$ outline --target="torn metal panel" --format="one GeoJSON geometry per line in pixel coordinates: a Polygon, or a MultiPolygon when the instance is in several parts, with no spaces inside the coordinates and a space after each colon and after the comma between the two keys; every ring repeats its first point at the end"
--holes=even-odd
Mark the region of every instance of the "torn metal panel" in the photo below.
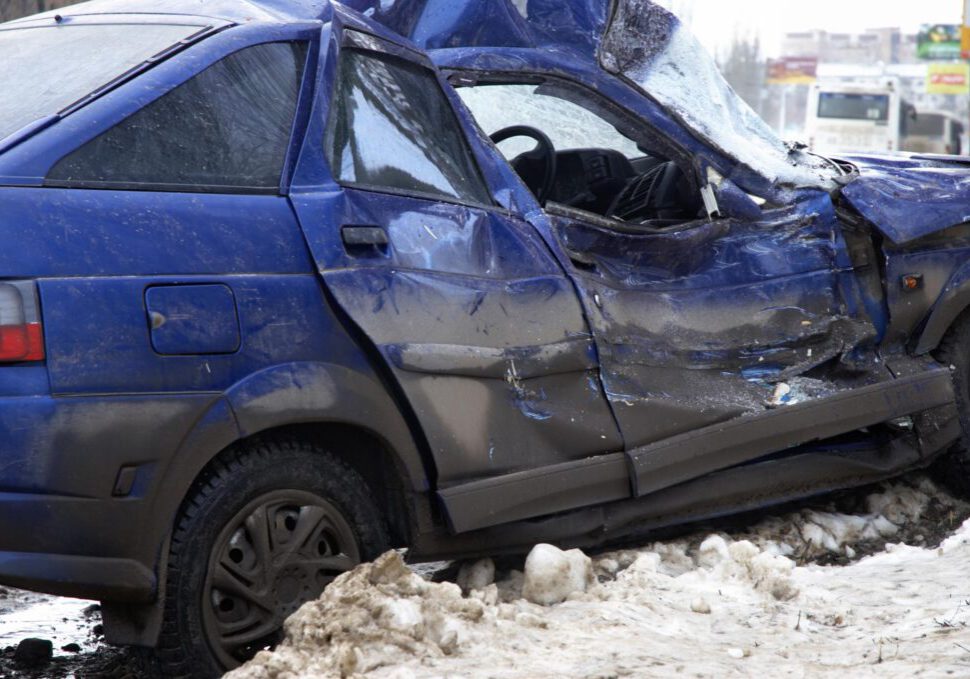
{"type": "Polygon", "coordinates": [[[346,4],[371,17],[428,50],[463,47],[540,48],[554,48],[586,55],[587,59],[593,60],[610,11],[610,0],[576,0],[569,2],[558,0],[348,0],[346,4]]]}
{"type": "Polygon", "coordinates": [[[699,427],[764,410],[777,383],[839,359],[876,337],[876,329],[859,302],[860,290],[851,273],[851,262],[827,195],[823,194],[793,207],[766,212],[760,221],[718,220],[694,223],[656,233],[629,233],[561,217],[553,219],[564,250],[575,260],[575,273],[599,347],[603,380],[629,448],[659,440],[699,427]]]}
{"type": "Polygon", "coordinates": [[[871,156],[848,157],[859,167],[859,176],[841,191],[854,208],[897,245],[904,245],[930,235],[970,221],[970,165],[964,160],[953,158],[942,159],[914,156],[883,158],[871,156]]]}

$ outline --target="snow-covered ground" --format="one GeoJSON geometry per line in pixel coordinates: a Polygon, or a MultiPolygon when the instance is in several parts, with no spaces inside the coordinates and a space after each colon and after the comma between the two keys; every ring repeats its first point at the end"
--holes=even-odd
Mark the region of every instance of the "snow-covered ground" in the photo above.
{"type": "Polygon", "coordinates": [[[430,583],[405,566],[398,553],[390,553],[339,578],[318,601],[307,604],[287,622],[288,639],[277,651],[261,653],[254,661],[227,676],[231,679],[289,679],[364,675],[400,679],[415,677],[650,677],[684,673],[696,676],[787,676],[804,677],[967,676],[970,669],[970,521],[937,546],[933,533],[949,520],[967,516],[967,508],[919,477],[887,486],[847,511],[839,503],[777,516],[729,533],[702,534],[594,556],[537,546],[521,571],[496,572],[490,561],[464,565],[458,579],[470,592],[451,582],[430,583]]]}

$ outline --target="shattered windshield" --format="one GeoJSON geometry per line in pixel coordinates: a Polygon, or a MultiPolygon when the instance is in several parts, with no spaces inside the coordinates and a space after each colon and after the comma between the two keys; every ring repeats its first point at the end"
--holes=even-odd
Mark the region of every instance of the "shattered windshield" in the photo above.
{"type": "Polygon", "coordinates": [[[770,180],[786,185],[828,187],[838,172],[820,159],[785,144],[774,132],[733,90],[720,73],[712,57],[674,15],[649,0],[618,0],[612,21],[602,42],[600,59],[604,68],[629,80],[684,122],[689,128],[728,155],[770,180]]]}
{"type": "Polygon", "coordinates": [[[39,119],[54,115],[160,52],[199,31],[200,26],[168,25],[119,24],[113,25],[66,24],[51,26],[0,30],[0,141],[39,119]]]}

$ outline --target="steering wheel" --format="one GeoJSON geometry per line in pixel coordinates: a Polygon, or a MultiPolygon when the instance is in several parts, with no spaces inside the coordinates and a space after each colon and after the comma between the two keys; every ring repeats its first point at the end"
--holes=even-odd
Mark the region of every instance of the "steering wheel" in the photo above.
{"type": "Polygon", "coordinates": [[[517,157],[516,161],[523,160],[533,163],[541,163],[543,169],[541,182],[536,186],[525,177],[523,179],[532,191],[540,204],[544,206],[552,194],[557,176],[557,157],[555,148],[549,137],[541,131],[529,126],[519,125],[505,128],[490,135],[491,140],[497,144],[516,137],[526,137],[534,140],[538,143],[536,148],[517,157]]]}

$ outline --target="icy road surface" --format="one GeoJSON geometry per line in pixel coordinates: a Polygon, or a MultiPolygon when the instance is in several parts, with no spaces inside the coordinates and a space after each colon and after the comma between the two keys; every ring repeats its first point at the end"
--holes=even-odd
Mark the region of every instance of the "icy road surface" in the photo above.
{"type": "Polygon", "coordinates": [[[232,679],[290,679],[365,675],[398,679],[414,677],[660,677],[683,672],[693,676],[898,677],[968,676],[970,665],[970,520],[940,543],[930,534],[948,521],[966,518],[966,508],[918,477],[913,483],[895,483],[868,497],[848,514],[835,504],[823,509],[804,509],[728,533],[705,534],[592,557],[544,548],[533,554],[523,572],[498,570],[498,584],[489,584],[493,565],[488,561],[465,568],[460,581],[480,589],[463,594],[458,584],[428,582],[407,569],[395,552],[340,577],[319,600],[306,605],[287,622],[288,640],[274,652],[262,652],[252,663],[226,676],[232,679]],[[566,599],[561,603],[542,607],[523,598],[523,585],[532,599],[566,599]]]}

